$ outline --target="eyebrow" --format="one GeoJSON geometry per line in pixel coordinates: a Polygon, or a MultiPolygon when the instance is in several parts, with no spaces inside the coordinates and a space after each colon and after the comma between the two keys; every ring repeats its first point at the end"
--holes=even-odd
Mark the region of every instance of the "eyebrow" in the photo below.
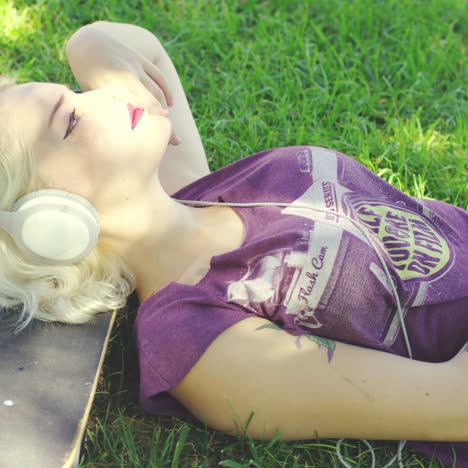
{"type": "Polygon", "coordinates": [[[48,127],[50,128],[52,124],[53,119],[56,113],[62,104],[64,100],[64,94],[62,94],[54,106],[51,112],[48,123],[48,127]]]}

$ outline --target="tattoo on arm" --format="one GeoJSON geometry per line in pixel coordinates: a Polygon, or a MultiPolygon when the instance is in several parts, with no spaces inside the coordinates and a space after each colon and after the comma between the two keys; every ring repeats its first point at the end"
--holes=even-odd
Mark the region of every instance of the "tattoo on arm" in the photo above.
{"type": "Polygon", "coordinates": [[[329,364],[334,356],[334,352],[336,347],[336,343],[333,341],[329,339],[312,335],[308,334],[309,335],[305,335],[305,337],[319,345],[319,348],[323,346],[323,347],[327,349],[327,354],[329,364]]]}
{"type": "MultiPolygon", "coordinates": [[[[318,345],[320,350],[323,346],[327,350],[327,354],[328,362],[330,363],[334,355],[334,352],[336,347],[336,343],[332,340],[325,338],[309,334],[304,335],[296,336],[295,343],[296,347],[299,351],[301,348],[301,339],[303,336],[318,345]]],[[[258,331],[264,329],[268,329],[283,330],[278,324],[274,323],[270,323],[261,326],[256,329],[258,331]]],[[[468,342],[465,350],[468,351],[468,342]]]]}

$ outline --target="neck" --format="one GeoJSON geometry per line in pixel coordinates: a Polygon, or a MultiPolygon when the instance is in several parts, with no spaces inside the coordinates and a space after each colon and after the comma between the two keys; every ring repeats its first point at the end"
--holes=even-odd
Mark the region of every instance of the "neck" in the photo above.
{"type": "Polygon", "coordinates": [[[236,247],[241,243],[243,235],[243,226],[239,219],[229,207],[192,208],[175,201],[162,189],[159,183],[153,183],[149,188],[139,193],[130,199],[126,198],[117,204],[118,208],[110,210],[99,210],[105,214],[101,216],[101,241],[125,260],[135,275],[138,298],[142,301],[171,282],[179,280],[195,264],[209,264],[210,257],[236,247]]]}

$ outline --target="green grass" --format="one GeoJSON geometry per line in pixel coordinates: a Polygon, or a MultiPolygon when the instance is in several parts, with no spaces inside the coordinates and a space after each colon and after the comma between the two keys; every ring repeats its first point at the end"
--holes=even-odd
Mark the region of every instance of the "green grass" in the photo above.
{"type": "MultiPolygon", "coordinates": [[[[468,205],[466,127],[467,94],[466,29],[468,17],[463,0],[387,0],[244,1],[175,0],[160,1],[0,0],[0,69],[24,81],[53,81],[75,83],[65,61],[64,42],[78,26],[101,19],[139,24],[158,34],[178,68],[202,136],[212,170],[240,158],[269,147],[301,144],[327,146],[353,156],[383,178],[410,195],[440,199],[467,209],[468,205]]],[[[122,313],[106,360],[104,374],[87,429],[87,440],[81,462],[81,467],[147,466],[232,467],[323,467],[342,466],[334,454],[335,441],[261,442],[227,436],[194,423],[145,415],[137,406],[137,380],[135,351],[132,343],[131,324],[137,305],[132,298],[126,314],[122,313]]],[[[349,463],[368,468],[371,459],[366,444],[348,440],[342,450],[349,463]]],[[[383,466],[395,453],[397,443],[376,444],[377,466],[383,466]]],[[[430,467],[440,465],[403,450],[404,466],[430,467]]]]}

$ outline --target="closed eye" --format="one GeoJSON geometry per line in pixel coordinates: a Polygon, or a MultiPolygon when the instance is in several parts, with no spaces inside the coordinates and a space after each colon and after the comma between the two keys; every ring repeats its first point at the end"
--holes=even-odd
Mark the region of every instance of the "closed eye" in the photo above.
{"type": "Polygon", "coordinates": [[[76,115],[76,109],[72,109],[74,110],[69,114],[69,119],[67,128],[63,139],[65,139],[71,134],[78,124],[80,119],[76,115]]]}

